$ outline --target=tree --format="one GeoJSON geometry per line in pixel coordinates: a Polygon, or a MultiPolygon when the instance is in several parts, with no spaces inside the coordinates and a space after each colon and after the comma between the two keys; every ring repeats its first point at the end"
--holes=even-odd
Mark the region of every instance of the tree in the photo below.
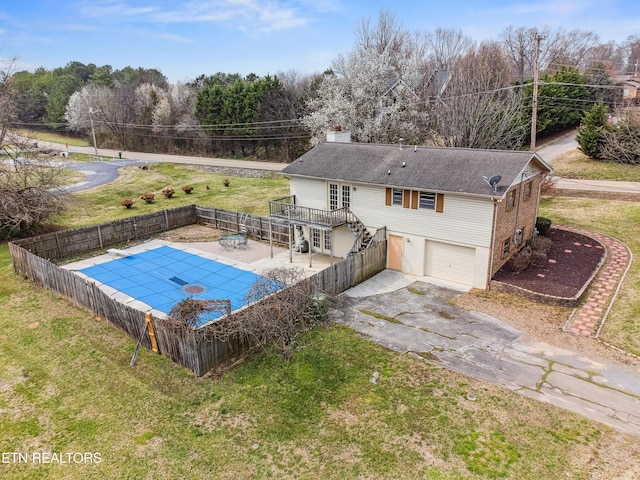
{"type": "Polygon", "coordinates": [[[511,62],[515,81],[523,81],[533,77],[535,65],[537,42],[536,37],[541,37],[539,56],[538,55],[540,71],[551,70],[547,73],[551,74],[565,67],[583,67],[590,56],[590,52],[599,45],[598,35],[590,31],[575,30],[567,31],[561,28],[555,30],[547,26],[540,28],[513,27],[509,25],[501,34],[501,42],[511,62]]]}
{"type": "Polygon", "coordinates": [[[25,125],[30,126],[41,123],[46,114],[46,110],[52,77],[51,73],[41,68],[32,73],[25,71],[17,72],[13,73],[11,81],[16,97],[15,103],[17,114],[17,119],[25,125]]]}
{"type": "Polygon", "coordinates": [[[602,147],[604,143],[605,133],[609,126],[608,120],[609,116],[609,109],[603,102],[599,102],[592,107],[590,111],[584,113],[582,117],[581,125],[576,137],[582,152],[592,158],[596,159],[601,158],[602,152],[602,147]]]}
{"type": "Polygon", "coordinates": [[[64,116],[68,102],[71,96],[76,90],[80,88],[82,84],[76,78],[69,74],[62,74],[54,77],[49,94],[47,96],[46,112],[44,118],[47,123],[54,127],[58,124],[64,122],[64,116]]]}
{"type": "Polygon", "coordinates": [[[430,50],[431,60],[436,69],[442,71],[447,71],[451,69],[455,61],[464,56],[474,48],[473,42],[470,38],[463,35],[462,31],[438,28],[436,31],[428,35],[427,39],[430,50]]]}
{"type": "Polygon", "coordinates": [[[12,73],[13,61],[0,70],[0,151],[7,160],[0,162],[0,231],[0,238],[7,238],[22,233],[44,222],[63,208],[65,203],[65,197],[60,187],[62,167],[51,163],[34,149],[34,141],[12,133],[17,117],[14,86],[12,82],[12,73]]]}
{"type": "Polygon", "coordinates": [[[378,23],[371,28],[367,20],[361,24],[355,47],[349,54],[339,56],[334,60],[331,71],[323,76],[315,97],[310,99],[307,104],[308,114],[303,117],[303,123],[310,131],[312,145],[322,141],[327,130],[338,124],[350,131],[355,140],[361,142],[395,142],[402,137],[408,142],[418,142],[420,126],[424,124],[423,113],[425,102],[419,97],[430,71],[427,67],[426,51],[419,38],[409,36],[390,13],[381,11],[378,23]]]}
{"type": "Polygon", "coordinates": [[[613,126],[603,131],[604,140],[601,149],[601,158],[608,161],[625,164],[634,165],[640,165],[640,114],[632,110],[626,110],[617,116],[617,123],[613,126]]]}
{"type": "Polygon", "coordinates": [[[590,99],[594,102],[603,102],[612,107],[622,103],[622,88],[614,86],[611,76],[611,66],[601,62],[595,62],[588,67],[585,71],[584,77],[585,83],[590,87],[590,99]]]}
{"type": "Polygon", "coordinates": [[[63,177],[63,167],[37,151],[34,147],[35,142],[30,138],[16,135],[10,132],[5,135],[1,148],[3,154],[9,160],[0,163],[0,218],[0,238],[8,238],[28,232],[46,222],[53,216],[61,212],[66,207],[66,196],[61,186],[63,177]]]}
{"type": "Polygon", "coordinates": [[[94,112],[93,117],[96,134],[104,130],[112,135],[114,147],[126,149],[129,143],[128,138],[129,131],[128,125],[134,117],[133,112],[133,102],[129,101],[130,97],[120,95],[110,87],[89,84],[72,95],[66,108],[65,117],[71,130],[80,132],[89,130],[91,118],[90,109],[94,112]]]}
{"type": "MultiPolygon", "coordinates": [[[[584,76],[575,68],[563,68],[552,76],[546,75],[541,76],[541,84],[539,88],[538,105],[537,134],[548,134],[556,132],[565,128],[578,125],[585,107],[590,101],[590,91],[585,85],[584,76]]],[[[533,92],[533,87],[530,83],[526,89],[525,103],[530,104],[533,92]]]]}
{"type": "Polygon", "coordinates": [[[206,300],[186,299],[173,306],[165,322],[170,328],[204,338],[227,342],[231,340],[262,349],[272,347],[287,361],[292,359],[294,351],[299,344],[300,335],[327,322],[326,312],[330,305],[335,302],[335,297],[317,291],[299,269],[277,268],[267,272],[252,285],[245,298],[248,307],[230,315],[228,300],[206,300]],[[228,314],[212,322],[205,322],[218,312],[228,314]]]}
{"type": "Polygon", "coordinates": [[[625,63],[625,69],[624,73],[627,75],[638,75],[640,64],[640,37],[637,35],[629,35],[626,39],[622,46],[624,53],[623,52],[625,63]]]}
{"type": "Polygon", "coordinates": [[[225,83],[228,78],[218,78],[203,81],[204,86],[198,92],[196,106],[196,115],[209,135],[214,152],[228,152],[232,155],[239,154],[245,156],[250,153],[257,155],[262,152],[273,158],[290,160],[290,141],[307,136],[297,128],[297,108],[295,96],[286,91],[278,78],[269,76],[243,80],[237,79],[231,84],[225,83]]]}
{"type": "Polygon", "coordinates": [[[528,124],[527,119],[522,110],[521,90],[509,85],[510,71],[509,63],[498,43],[485,43],[471,50],[452,65],[451,78],[439,99],[430,110],[428,136],[433,144],[451,147],[511,149],[518,149],[526,139],[528,124]]]}

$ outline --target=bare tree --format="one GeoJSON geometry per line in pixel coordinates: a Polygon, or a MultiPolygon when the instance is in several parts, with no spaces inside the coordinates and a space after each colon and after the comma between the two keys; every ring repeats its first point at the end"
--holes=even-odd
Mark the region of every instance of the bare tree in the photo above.
{"type": "Polygon", "coordinates": [[[10,62],[0,70],[0,238],[6,238],[28,230],[46,221],[53,215],[61,211],[65,204],[65,196],[60,187],[62,180],[62,166],[50,162],[48,158],[39,152],[33,139],[13,133],[16,119],[15,94],[11,80],[14,61],[10,62]]]}
{"type": "Polygon", "coordinates": [[[473,48],[473,41],[468,37],[464,36],[460,30],[445,29],[437,28],[434,32],[427,35],[427,39],[432,59],[432,64],[435,69],[443,71],[448,71],[456,60],[463,56],[473,48]]]}
{"type": "Polygon", "coordinates": [[[540,70],[544,71],[552,68],[556,70],[566,67],[572,67],[583,68],[588,59],[590,51],[599,45],[599,38],[595,33],[590,31],[555,29],[545,26],[541,28],[529,28],[508,26],[501,34],[501,42],[511,62],[515,79],[521,81],[532,78],[535,64],[537,44],[536,37],[541,37],[539,57],[540,70]]]}
{"type": "Polygon", "coordinates": [[[409,33],[403,26],[398,23],[397,16],[393,13],[382,8],[379,13],[376,25],[371,25],[370,17],[364,18],[360,21],[356,30],[356,40],[355,49],[359,51],[374,51],[380,54],[387,52],[393,57],[400,57],[402,52],[406,48],[409,38],[409,33]]]}
{"type": "Polygon", "coordinates": [[[167,323],[174,329],[185,329],[201,338],[207,338],[223,342],[235,340],[263,349],[272,345],[286,360],[291,360],[299,335],[327,321],[326,312],[334,299],[316,290],[299,269],[277,268],[266,273],[254,283],[247,295],[248,307],[232,314],[227,300],[203,300],[187,299],[179,303],[171,310],[167,323]],[[213,312],[227,313],[216,320],[206,322],[213,312]]]}
{"type": "Polygon", "coordinates": [[[11,59],[0,64],[0,145],[4,145],[4,141],[11,125],[15,123],[17,119],[17,109],[15,99],[16,98],[12,82],[12,76],[14,72],[15,59],[11,59]]]}
{"type": "Polygon", "coordinates": [[[62,187],[64,166],[37,150],[34,139],[21,135],[15,135],[12,130],[6,130],[1,146],[2,154],[4,158],[0,158],[0,232],[0,238],[6,238],[21,234],[41,225],[65,208],[67,198],[62,187]]]}
{"type": "Polygon", "coordinates": [[[634,165],[640,165],[640,112],[629,109],[620,112],[616,112],[618,120],[616,125],[611,128],[603,129],[603,142],[600,150],[601,158],[608,161],[625,164],[634,165]]]}
{"type": "Polygon", "coordinates": [[[594,68],[599,71],[602,66],[610,78],[615,78],[624,73],[624,49],[614,41],[611,41],[606,43],[598,45],[590,49],[586,55],[584,61],[586,66],[584,71],[585,75],[592,75],[594,68]]]}
{"type": "Polygon", "coordinates": [[[510,72],[509,61],[498,43],[485,43],[470,51],[452,65],[452,76],[444,93],[429,112],[430,124],[428,135],[433,144],[451,147],[517,149],[523,144],[527,134],[527,119],[522,110],[521,89],[509,84],[510,72]]]}
{"type": "Polygon", "coordinates": [[[637,35],[630,35],[625,41],[622,47],[624,52],[625,68],[625,75],[637,75],[640,71],[640,37],[637,35]]]}

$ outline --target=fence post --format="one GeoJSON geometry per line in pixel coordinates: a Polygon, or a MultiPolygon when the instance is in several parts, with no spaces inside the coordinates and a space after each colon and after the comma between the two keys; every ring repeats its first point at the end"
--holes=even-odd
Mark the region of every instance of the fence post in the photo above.
{"type": "Polygon", "coordinates": [[[151,316],[149,313],[145,313],[145,318],[149,335],[151,342],[152,350],[154,353],[158,353],[158,349],[154,328],[151,320],[151,316]]]}
{"type": "Polygon", "coordinates": [[[55,235],[56,248],[57,252],[56,253],[56,257],[59,258],[62,256],[60,247],[59,240],[58,232],[56,232],[55,235]]]}

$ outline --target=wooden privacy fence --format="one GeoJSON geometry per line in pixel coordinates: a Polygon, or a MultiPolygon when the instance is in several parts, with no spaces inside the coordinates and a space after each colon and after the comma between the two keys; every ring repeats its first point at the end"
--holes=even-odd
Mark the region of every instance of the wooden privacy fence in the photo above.
{"type": "Polygon", "coordinates": [[[197,206],[196,212],[198,223],[214,226],[219,229],[239,233],[245,233],[250,236],[262,240],[268,240],[271,238],[276,243],[288,245],[290,237],[290,228],[288,222],[284,219],[269,217],[267,218],[244,213],[212,208],[197,206]]]}
{"type": "Polygon", "coordinates": [[[271,231],[273,242],[289,245],[289,227],[285,220],[268,218],[227,210],[188,205],[91,226],[83,227],[45,234],[39,236],[17,240],[13,242],[34,254],[54,261],[120,243],[132,241],[169,230],[198,223],[214,226],[219,229],[236,232],[244,232],[253,237],[263,240],[269,239],[271,231]]]}
{"type": "Polygon", "coordinates": [[[197,223],[196,205],[185,206],[127,218],[101,224],[49,233],[12,242],[40,257],[55,260],[60,259],[117,244],[124,242],[133,241],[154,234],[197,223]]]}
{"type": "MultiPolygon", "coordinates": [[[[36,282],[87,309],[149,348],[157,344],[157,350],[200,376],[222,364],[245,353],[253,345],[240,341],[219,342],[198,334],[196,330],[175,329],[167,322],[144,313],[114,299],[93,283],[55,264],[51,260],[68,257],[140,237],[196,223],[208,223],[222,229],[238,232],[245,226],[248,234],[262,239],[269,238],[269,232],[288,243],[289,225],[269,219],[236,212],[198,207],[193,205],[89,227],[81,228],[10,242],[9,246],[15,273],[36,282]]],[[[386,268],[386,231],[379,229],[371,247],[332,265],[308,278],[314,288],[331,294],[338,294],[356,285],[386,268]]],[[[258,302],[246,308],[260,308],[258,302]]]]}

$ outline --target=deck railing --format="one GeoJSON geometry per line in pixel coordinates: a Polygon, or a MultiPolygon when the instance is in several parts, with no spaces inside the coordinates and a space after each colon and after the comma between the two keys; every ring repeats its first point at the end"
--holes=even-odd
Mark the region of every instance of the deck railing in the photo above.
{"type": "Polygon", "coordinates": [[[295,195],[274,200],[269,201],[269,216],[286,219],[292,223],[310,224],[328,227],[336,227],[348,223],[352,215],[349,209],[345,207],[332,210],[326,210],[300,206],[295,203],[295,195]]]}

